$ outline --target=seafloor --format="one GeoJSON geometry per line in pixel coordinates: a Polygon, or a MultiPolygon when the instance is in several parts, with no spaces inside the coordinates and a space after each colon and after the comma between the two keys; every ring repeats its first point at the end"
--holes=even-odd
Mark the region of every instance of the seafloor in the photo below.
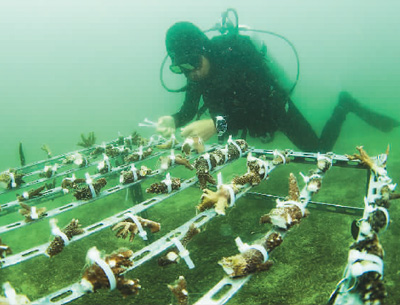
{"type": "MultiPolygon", "coordinates": [[[[352,221],[359,217],[309,208],[310,215],[288,232],[282,244],[271,253],[270,258],[274,264],[270,270],[254,274],[250,280],[227,304],[324,304],[342,277],[346,265],[349,247],[353,241],[350,229],[352,221]]],[[[139,278],[141,286],[140,294],[123,298],[118,290],[110,291],[102,289],[75,300],[72,304],[161,304],[178,303],[166,285],[173,283],[181,274],[186,278],[190,303],[194,303],[226,275],[217,262],[223,257],[235,255],[238,251],[234,239],[238,236],[249,244],[263,236],[272,226],[259,224],[259,218],[275,205],[274,199],[260,199],[246,194],[223,216],[216,217],[201,228],[201,233],[193,238],[187,248],[196,267],[190,271],[183,261],[164,267],[157,266],[158,256],[125,274],[126,278],[139,278]]],[[[117,238],[112,230],[108,228],[69,245],[62,252],[51,259],[43,255],[10,267],[0,269],[1,283],[9,281],[19,294],[24,294],[32,301],[36,300],[67,286],[80,281],[85,265],[86,252],[93,246],[108,254],[121,247],[136,251],[197,215],[195,207],[199,202],[202,191],[196,185],[148,209],[140,216],[161,223],[161,230],[153,235],[147,243],[137,236],[133,242],[117,238]]],[[[367,171],[362,169],[350,169],[333,167],[325,176],[321,190],[311,200],[351,206],[363,207],[363,198],[366,192],[367,171]]],[[[399,246],[400,225],[398,221],[399,209],[397,202],[393,202],[390,208],[391,222],[388,230],[380,235],[380,240],[385,250],[385,268],[384,281],[387,292],[386,304],[396,304],[400,299],[398,283],[400,259],[397,253],[399,246]]],[[[59,227],[63,227],[73,218],[77,218],[84,227],[131,207],[133,200],[125,190],[116,194],[57,215],[59,227]]],[[[2,241],[11,247],[15,254],[51,240],[48,219],[1,234],[2,241]]],[[[294,173],[300,182],[299,172],[306,172],[315,166],[293,163],[275,168],[268,180],[250,190],[282,196],[287,196],[289,173],[294,173]]],[[[222,170],[225,183],[235,176],[246,172],[246,159],[241,159],[230,164],[222,170]]],[[[400,162],[398,150],[389,155],[387,169],[394,182],[400,181],[400,162]]],[[[40,202],[39,206],[44,206],[49,210],[75,200],[73,195],[69,194],[54,200],[40,202]]],[[[11,213],[4,211],[0,212],[0,226],[23,219],[14,208],[11,213]]],[[[195,173],[182,167],[170,170],[172,177],[191,178],[195,173]]],[[[144,192],[149,184],[165,178],[161,175],[141,182],[144,198],[155,196],[144,192]]],[[[386,146],[379,145],[364,148],[373,155],[385,152],[386,146]]],[[[355,146],[341,146],[341,153],[355,153],[355,146]]],[[[15,199],[15,193],[1,196],[1,203],[15,199]]],[[[107,189],[118,183],[119,175],[108,181],[107,189]]],[[[154,159],[142,163],[151,168],[158,167],[154,159]]],[[[250,144],[258,148],[266,148],[265,144],[252,140],[250,144]]],[[[76,176],[83,176],[85,171],[79,171],[76,176]]]]}

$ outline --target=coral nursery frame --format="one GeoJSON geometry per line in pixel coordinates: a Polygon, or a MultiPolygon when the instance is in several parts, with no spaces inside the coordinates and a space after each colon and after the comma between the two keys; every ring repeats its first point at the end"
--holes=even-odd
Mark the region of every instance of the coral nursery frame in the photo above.
{"type": "MultiPolygon", "coordinates": [[[[0,218],[5,219],[9,214],[15,216],[16,209],[22,201],[29,206],[40,205],[58,199],[61,203],[66,196],[70,196],[59,184],[61,179],[75,174],[83,177],[85,173],[92,171],[91,175],[86,175],[86,179],[108,178],[113,179],[123,171],[131,168],[131,163],[124,163],[121,157],[110,158],[103,154],[91,155],[97,147],[92,147],[37,162],[15,169],[14,173],[22,173],[25,183],[0,192],[1,207],[0,218]],[[84,156],[85,164],[81,165],[61,163],[68,157],[77,154],[84,156]],[[47,189],[36,196],[26,190],[45,184],[47,189]],[[12,200],[14,195],[22,192],[25,199],[12,200]],[[98,172],[108,163],[108,169],[105,173],[98,172]],[[54,170],[46,177],[46,170],[50,168],[54,170]],[[53,167],[60,163],[57,169],[53,167]]],[[[7,235],[27,227],[31,228],[33,236],[38,223],[81,208],[126,192],[126,198],[130,197],[134,205],[102,219],[98,220],[83,228],[83,233],[72,237],[70,243],[81,243],[97,233],[113,226],[119,222],[129,213],[134,215],[143,214],[159,204],[191,189],[197,182],[197,176],[189,176],[183,179],[179,189],[165,194],[156,195],[144,198],[142,188],[146,180],[160,181],[165,176],[159,170],[154,170],[143,179],[124,184],[118,182],[87,200],[69,200],[47,211],[38,219],[28,222],[18,219],[10,223],[0,223],[0,241],[13,248],[12,242],[7,241],[7,235]]],[[[148,240],[140,249],[136,249],[130,259],[135,263],[124,271],[128,272],[145,264],[176,245],[176,240],[182,240],[192,223],[200,228],[219,215],[212,208],[195,214],[195,215],[166,233],[161,238],[148,240]]],[[[393,193],[395,187],[385,172],[365,167],[363,160],[346,156],[330,154],[331,166],[367,170],[367,198],[380,196],[383,184],[393,193]],[[382,176],[387,180],[377,185],[382,176]]],[[[225,304],[251,279],[252,274],[235,278],[225,276],[203,295],[197,297],[196,304],[225,304]]],[[[362,304],[365,300],[365,296],[354,288],[355,271],[351,272],[353,264],[369,260],[365,258],[359,258],[354,261],[350,261],[346,267],[343,278],[332,295],[331,302],[337,304],[345,304],[350,302],[362,304]]],[[[345,214],[360,218],[359,222],[366,222],[371,215],[382,208],[371,207],[374,202],[365,203],[365,208],[310,201],[310,195],[306,203],[307,207],[330,212],[345,214]]],[[[66,304],[87,294],[79,281],[33,300],[32,304],[66,304]]],[[[34,259],[42,257],[51,243],[46,242],[12,254],[4,255],[0,258],[1,268],[0,272],[34,259]]],[[[285,155],[291,163],[303,164],[308,166],[317,164],[321,154],[287,151],[285,155]]],[[[282,199],[282,196],[272,195],[261,192],[254,191],[251,185],[246,185],[235,194],[235,201],[244,196],[258,200],[273,199],[282,199]]],[[[265,164],[274,158],[277,151],[249,148],[248,152],[241,154],[243,160],[249,152],[258,158],[264,158],[265,178],[269,178],[269,168],[265,164]]],[[[156,149],[151,155],[135,162],[136,167],[142,164],[157,166],[157,158],[169,154],[169,150],[156,149]]],[[[385,169],[386,160],[381,160],[387,153],[371,159],[378,168],[385,169]]],[[[113,147],[126,147],[126,138],[119,138],[106,144],[113,147]]],[[[225,168],[238,161],[234,160],[213,168],[213,173],[221,172],[225,168]]],[[[141,151],[159,144],[159,140],[148,143],[146,147],[137,149],[141,151]]],[[[206,153],[222,148],[215,144],[206,147],[206,153]]],[[[283,236],[288,230],[274,229],[283,236]]],[[[181,150],[180,145],[175,145],[175,150],[181,150]]],[[[134,297],[140,302],[140,294],[134,297]]],[[[9,278],[2,278],[2,282],[6,282],[9,278]]],[[[389,214],[385,214],[387,223],[389,214]]],[[[361,275],[370,272],[364,270],[361,275]]],[[[220,177],[219,184],[223,184],[220,177]]]]}

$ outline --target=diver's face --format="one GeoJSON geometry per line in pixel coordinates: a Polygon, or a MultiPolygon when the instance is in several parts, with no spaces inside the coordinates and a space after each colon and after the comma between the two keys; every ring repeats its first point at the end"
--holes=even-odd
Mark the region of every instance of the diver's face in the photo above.
{"type": "Polygon", "coordinates": [[[206,57],[202,56],[201,57],[200,63],[199,67],[193,70],[184,72],[186,77],[192,81],[200,81],[204,79],[209,75],[210,69],[210,62],[206,57]]]}

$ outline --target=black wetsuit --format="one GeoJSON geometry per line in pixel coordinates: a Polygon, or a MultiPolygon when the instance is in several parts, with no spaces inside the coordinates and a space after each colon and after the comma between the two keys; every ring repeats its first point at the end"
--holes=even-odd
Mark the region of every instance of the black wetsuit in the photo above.
{"type": "Polygon", "coordinates": [[[275,77],[267,65],[264,55],[257,50],[248,36],[236,35],[218,36],[211,40],[209,53],[204,55],[210,60],[211,69],[208,77],[200,82],[188,82],[187,90],[184,103],[179,112],[173,115],[177,127],[183,126],[192,120],[198,111],[200,98],[203,97],[204,105],[209,111],[212,118],[218,115],[224,116],[227,122],[228,128],[227,134],[236,135],[241,129],[243,137],[248,131],[251,136],[273,138],[274,133],[278,130],[282,132],[300,149],[306,151],[330,151],[336,141],[338,130],[346,117],[340,113],[331,118],[323,133],[324,139],[320,140],[311,126],[290,99],[289,95],[278,83],[275,77]]]}

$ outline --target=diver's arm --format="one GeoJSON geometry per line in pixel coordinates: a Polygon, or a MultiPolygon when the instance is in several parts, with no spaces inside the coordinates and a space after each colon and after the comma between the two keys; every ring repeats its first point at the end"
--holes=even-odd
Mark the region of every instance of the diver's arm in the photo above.
{"type": "Polygon", "coordinates": [[[201,92],[199,84],[195,83],[190,83],[189,81],[184,102],[180,110],[176,113],[171,116],[174,118],[176,128],[183,126],[192,120],[195,116],[197,112],[200,99],[202,93],[201,92]]]}

